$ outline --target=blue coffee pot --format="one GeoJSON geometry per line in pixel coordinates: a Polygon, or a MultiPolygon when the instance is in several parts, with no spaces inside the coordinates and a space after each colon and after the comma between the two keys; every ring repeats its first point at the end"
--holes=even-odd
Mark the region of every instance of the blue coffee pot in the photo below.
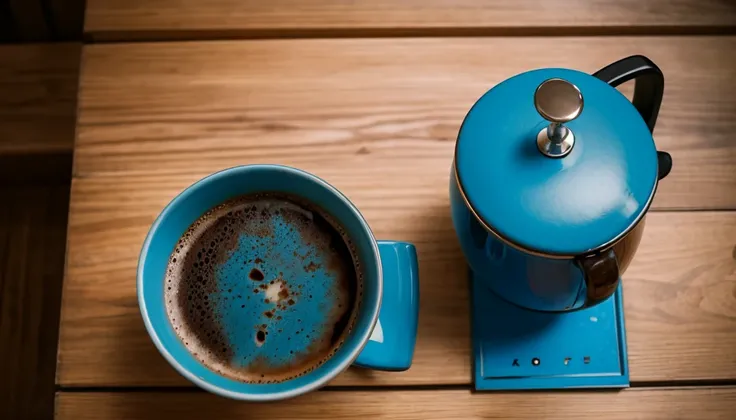
{"type": "Polygon", "coordinates": [[[631,56],[609,65],[592,75],[570,69],[552,68],[529,71],[503,81],[484,94],[467,114],[459,131],[450,179],[450,198],[453,224],[464,254],[475,277],[506,301],[532,310],[562,312],[593,306],[610,297],[615,291],[639,244],[645,224],[645,215],[652,202],[659,181],[671,171],[672,159],[668,153],[656,150],[652,135],[663,95],[664,81],[661,70],[645,56],[631,56]],[[632,102],[614,87],[632,79],[636,82],[632,102]]]}

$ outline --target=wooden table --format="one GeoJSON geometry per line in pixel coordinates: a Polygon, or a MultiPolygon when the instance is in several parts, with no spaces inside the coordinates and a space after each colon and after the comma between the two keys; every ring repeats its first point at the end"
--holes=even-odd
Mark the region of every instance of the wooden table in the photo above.
{"type": "MultiPolygon", "coordinates": [[[[53,415],[59,316],[66,241],[67,219],[75,126],[75,116],[81,43],[0,45],[0,183],[0,419],[46,419],[53,415]]],[[[5,34],[4,15],[0,19],[0,39],[5,34]]]]}
{"type": "Polygon", "coordinates": [[[57,380],[57,416],[61,419],[110,418],[131,419],[224,417],[243,418],[322,418],[325,410],[337,418],[437,419],[460,418],[697,418],[736,418],[736,60],[736,36],[730,36],[736,24],[736,6],[724,1],[596,1],[441,1],[361,2],[349,8],[346,2],[246,1],[138,1],[88,0],[87,35],[97,41],[153,40],[157,42],[105,42],[84,47],[71,200],[57,380]],[[468,286],[463,259],[450,222],[447,184],[456,133],[466,111],[483,92],[504,79],[531,68],[561,66],[592,72],[614,60],[635,53],[647,55],[664,70],[667,85],[655,137],[658,147],[673,154],[674,170],[660,186],[639,251],[623,282],[632,389],[618,391],[472,393],[468,286]],[[205,175],[232,165],[267,162],[293,165],[315,173],[341,189],[360,208],[378,236],[417,243],[421,276],[421,309],[414,365],[405,373],[385,373],[348,370],[321,391],[278,404],[251,404],[229,401],[195,389],[162,359],[145,332],[135,297],[135,267],[142,242],[154,218],[179,191],[205,175]],[[543,6],[550,18],[538,18],[543,6]]]}

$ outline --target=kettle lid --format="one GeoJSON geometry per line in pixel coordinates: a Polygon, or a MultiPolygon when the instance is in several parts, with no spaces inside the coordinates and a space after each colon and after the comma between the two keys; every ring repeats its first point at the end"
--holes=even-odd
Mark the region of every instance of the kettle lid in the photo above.
{"type": "Polygon", "coordinates": [[[579,71],[563,69],[541,69],[520,74],[498,84],[480,98],[465,117],[459,133],[455,151],[455,170],[459,188],[468,205],[484,225],[505,240],[521,248],[546,255],[570,257],[586,253],[614,242],[636,224],[649,208],[657,183],[657,153],[649,128],[635,108],[623,94],[597,78],[579,71]]]}

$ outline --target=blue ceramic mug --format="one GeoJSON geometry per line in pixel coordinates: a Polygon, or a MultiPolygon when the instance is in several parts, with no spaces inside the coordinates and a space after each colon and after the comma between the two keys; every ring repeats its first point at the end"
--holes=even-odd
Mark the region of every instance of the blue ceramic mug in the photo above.
{"type": "MultiPolygon", "coordinates": [[[[380,370],[399,371],[409,369],[414,352],[418,315],[418,275],[416,251],[412,244],[392,241],[377,241],[362,215],[344,195],[322,179],[298,169],[275,165],[249,165],[227,169],[209,176],[190,186],[170,202],[154,222],[146,238],[140,255],[137,276],[137,292],[141,313],[149,335],[160,352],[179,373],[200,387],[220,395],[241,400],[262,401],[293,397],[315,389],[325,384],[351,365],[380,370]],[[201,215],[225,201],[241,196],[261,192],[283,193],[296,196],[324,210],[341,226],[354,246],[363,276],[361,295],[357,297],[355,318],[350,331],[345,335],[343,344],[320,365],[303,375],[279,382],[263,383],[243,382],[211,370],[194,357],[177,335],[167,315],[164,298],[165,276],[170,257],[180,238],[201,215]]],[[[288,342],[276,334],[258,349],[253,347],[249,337],[239,333],[243,322],[253,322],[263,308],[253,304],[253,312],[229,312],[229,308],[219,308],[227,313],[222,319],[224,335],[233,347],[231,363],[247,357],[240,353],[257,351],[270,362],[287,362],[293,351],[304,350],[306,333],[291,336],[288,342]]],[[[329,306],[329,290],[310,290],[316,297],[308,313],[319,314],[320,309],[329,306]]],[[[292,328],[295,322],[285,310],[279,329],[292,328]]],[[[217,278],[218,288],[226,287],[227,280],[217,278]]],[[[305,280],[303,288],[317,287],[305,280]]],[[[311,320],[304,318],[304,325],[311,320]]]]}

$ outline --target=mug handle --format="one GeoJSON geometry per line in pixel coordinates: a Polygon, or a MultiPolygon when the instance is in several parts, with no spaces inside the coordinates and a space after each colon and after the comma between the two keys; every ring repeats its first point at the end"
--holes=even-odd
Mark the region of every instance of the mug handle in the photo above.
{"type": "MultiPolygon", "coordinates": [[[[614,87],[633,79],[635,80],[635,85],[632,103],[646,123],[650,132],[653,132],[658,116],[663,96],[664,86],[664,76],[658,66],[646,57],[641,55],[634,55],[615,62],[595,72],[593,76],[614,87]]],[[[669,153],[662,151],[657,151],[658,163],[658,179],[664,179],[672,169],[672,159],[669,153]]]]}
{"type": "Polygon", "coordinates": [[[377,370],[390,371],[405,371],[411,366],[415,346],[418,320],[419,302],[418,264],[416,250],[413,244],[393,241],[377,241],[383,273],[383,289],[382,302],[377,322],[367,343],[355,361],[355,366],[377,370]]]}

